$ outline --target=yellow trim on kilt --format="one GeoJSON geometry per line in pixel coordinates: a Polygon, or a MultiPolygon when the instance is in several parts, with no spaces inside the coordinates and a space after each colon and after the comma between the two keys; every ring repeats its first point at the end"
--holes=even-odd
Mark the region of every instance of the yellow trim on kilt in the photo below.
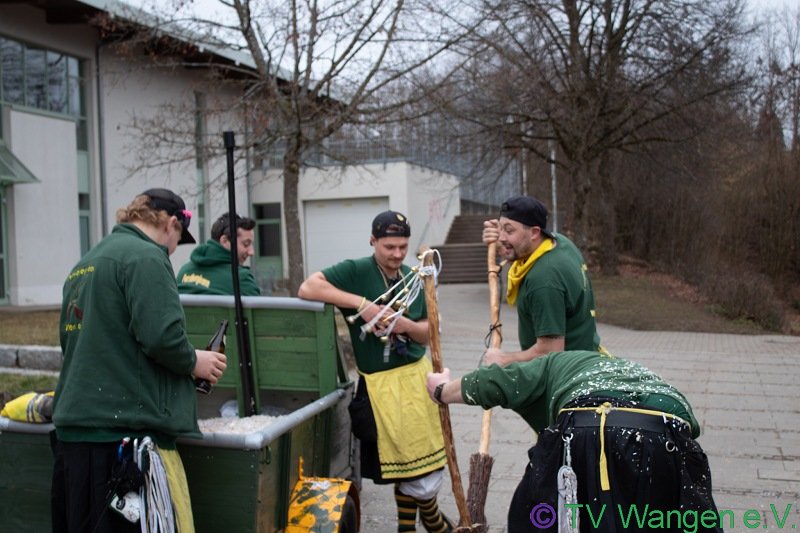
{"type": "Polygon", "coordinates": [[[157,449],[166,473],[175,519],[176,528],[178,533],[194,533],[193,517],[187,479],[186,480],[185,471],[180,456],[177,450],[171,450],[162,448],[157,449]]]}
{"type": "Polygon", "coordinates": [[[517,297],[520,285],[522,281],[538,259],[543,255],[551,250],[556,246],[552,239],[546,238],[526,260],[516,259],[509,268],[506,299],[509,305],[514,305],[517,297]]]}
{"type": "Polygon", "coordinates": [[[445,466],[446,456],[437,407],[428,395],[425,383],[427,373],[432,370],[431,362],[426,356],[416,362],[386,371],[362,375],[366,382],[377,428],[379,457],[382,477],[386,479],[402,479],[429,473],[445,466]]]}

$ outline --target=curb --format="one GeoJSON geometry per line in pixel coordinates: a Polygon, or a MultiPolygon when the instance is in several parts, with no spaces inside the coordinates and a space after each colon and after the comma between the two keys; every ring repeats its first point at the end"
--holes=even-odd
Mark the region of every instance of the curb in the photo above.
{"type": "Polygon", "coordinates": [[[0,370],[7,369],[21,369],[55,371],[60,371],[62,363],[62,356],[60,347],[32,345],[6,345],[0,344],[0,370]]]}

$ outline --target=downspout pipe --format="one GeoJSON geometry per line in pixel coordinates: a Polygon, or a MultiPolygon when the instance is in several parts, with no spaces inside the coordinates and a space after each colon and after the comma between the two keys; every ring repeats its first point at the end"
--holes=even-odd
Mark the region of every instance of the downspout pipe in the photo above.
{"type": "Polygon", "coordinates": [[[98,165],[99,179],[99,188],[101,219],[101,237],[108,235],[108,204],[106,180],[105,134],[103,97],[101,77],[100,54],[102,43],[98,43],[95,47],[95,67],[97,126],[98,165]]]}

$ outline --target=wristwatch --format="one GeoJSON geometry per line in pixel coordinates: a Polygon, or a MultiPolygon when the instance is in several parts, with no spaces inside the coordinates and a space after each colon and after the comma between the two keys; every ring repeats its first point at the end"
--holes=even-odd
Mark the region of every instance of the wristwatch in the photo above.
{"type": "Polygon", "coordinates": [[[445,405],[441,398],[444,386],[445,386],[446,382],[442,382],[435,387],[433,394],[433,396],[436,402],[441,405],[445,405]]]}

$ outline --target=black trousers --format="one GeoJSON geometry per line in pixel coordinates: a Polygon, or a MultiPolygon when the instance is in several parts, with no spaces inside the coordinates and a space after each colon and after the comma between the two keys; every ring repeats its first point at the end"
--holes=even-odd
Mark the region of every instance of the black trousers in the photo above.
{"type": "Polygon", "coordinates": [[[598,427],[571,427],[569,416],[561,416],[558,424],[541,433],[537,445],[529,450],[530,461],[512,499],[508,516],[508,533],[557,531],[557,521],[542,529],[558,510],[557,473],[563,463],[564,443],[562,437],[572,435],[571,446],[572,466],[578,479],[577,502],[582,505],[579,511],[581,532],[682,531],[722,531],[712,493],[711,475],[706,456],[697,442],[692,439],[688,429],[674,422],[666,422],[660,431],[605,426],[605,446],[611,490],[602,491],[599,465],[601,448],[598,427]],[[701,520],[704,511],[712,512],[716,517],[715,527],[703,527],[701,520]],[[537,504],[538,515],[532,519],[531,512],[537,504]]]}
{"type": "Polygon", "coordinates": [[[110,508],[109,482],[117,456],[118,442],[106,443],[75,443],[58,441],[52,431],[51,436],[51,446],[54,457],[54,467],[51,491],[52,533],[139,533],[140,523],[131,523],[110,508]]]}

